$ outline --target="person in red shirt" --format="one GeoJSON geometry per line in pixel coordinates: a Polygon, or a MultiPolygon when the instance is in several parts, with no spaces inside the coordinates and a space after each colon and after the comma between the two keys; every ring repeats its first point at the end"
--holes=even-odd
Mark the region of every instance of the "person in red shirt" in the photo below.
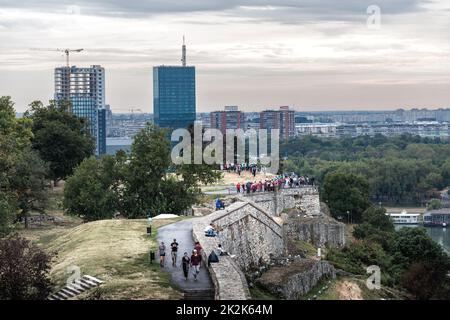
{"type": "Polygon", "coordinates": [[[237,192],[237,193],[241,193],[240,192],[241,187],[239,181],[236,186],[237,192]]]}
{"type": "Polygon", "coordinates": [[[202,260],[201,256],[198,252],[198,251],[194,249],[193,253],[191,256],[190,262],[193,272],[194,277],[194,281],[197,281],[197,277],[200,271],[200,267],[201,261],[202,260]]]}
{"type": "Polygon", "coordinates": [[[195,242],[194,249],[199,253],[197,254],[201,255],[202,247],[199,242],[195,242]]]}

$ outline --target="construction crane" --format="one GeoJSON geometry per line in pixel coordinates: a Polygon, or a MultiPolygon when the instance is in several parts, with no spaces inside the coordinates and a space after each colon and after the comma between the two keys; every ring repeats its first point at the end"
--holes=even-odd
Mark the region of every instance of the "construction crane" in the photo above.
{"type": "Polygon", "coordinates": [[[67,67],[70,67],[69,58],[70,53],[73,52],[80,52],[84,50],[83,48],[77,49],[73,49],[65,48],[67,49],[62,49],[56,48],[58,49],[40,48],[34,48],[31,50],[44,51],[53,51],[64,52],[64,53],[66,56],[66,63],[67,67]]]}

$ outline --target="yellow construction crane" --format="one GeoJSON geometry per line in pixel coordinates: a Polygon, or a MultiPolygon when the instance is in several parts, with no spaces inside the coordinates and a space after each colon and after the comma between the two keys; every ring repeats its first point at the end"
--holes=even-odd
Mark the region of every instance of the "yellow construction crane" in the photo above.
{"type": "Polygon", "coordinates": [[[69,60],[69,56],[71,52],[80,52],[84,50],[83,48],[79,49],[73,49],[65,48],[67,49],[62,49],[56,48],[58,49],[44,48],[34,48],[31,50],[44,51],[53,51],[64,52],[64,53],[66,56],[66,63],[67,67],[70,67],[69,60]]]}

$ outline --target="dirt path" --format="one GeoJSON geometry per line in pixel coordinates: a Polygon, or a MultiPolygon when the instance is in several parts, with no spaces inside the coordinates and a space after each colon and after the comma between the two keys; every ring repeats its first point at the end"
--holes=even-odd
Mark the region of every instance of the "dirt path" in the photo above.
{"type": "Polygon", "coordinates": [[[339,300],[363,300],[362,293],[361,289],[360,288],[356,283],[348,281],[343,281],[338,285],[337,290],[337,291],[339,295],[339,300]]]}

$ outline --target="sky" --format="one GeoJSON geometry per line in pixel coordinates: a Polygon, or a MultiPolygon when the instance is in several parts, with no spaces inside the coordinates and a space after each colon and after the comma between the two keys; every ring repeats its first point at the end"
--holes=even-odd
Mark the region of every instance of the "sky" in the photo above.
{"type": "Polygon", "coordinates": [[[106,102],[116,112],[127,112],[131,109],[152,112],[152,67],[161,64],[180,65],[182,37],[186,36],[188,65],[196,65],[197,112],[204,112],[222,109],[226,105],[238,105],[243,111],[255,111],[287,105],[298,111],[327,110],[383,110],[401,108],[427,107],[431,108],[450,107],[450,0],[212,0],[81,0],[77,1],[57,0],[0,0],[0,95],[11,95],[18,111],[25,111],[32,100],[48,101],[53,95],[53,68],[65,64],[65,57],[57,48],[84,48],[83,52],[71,54],[71,65],[83,66],[99,64],[106,68],[106,102]]]}

